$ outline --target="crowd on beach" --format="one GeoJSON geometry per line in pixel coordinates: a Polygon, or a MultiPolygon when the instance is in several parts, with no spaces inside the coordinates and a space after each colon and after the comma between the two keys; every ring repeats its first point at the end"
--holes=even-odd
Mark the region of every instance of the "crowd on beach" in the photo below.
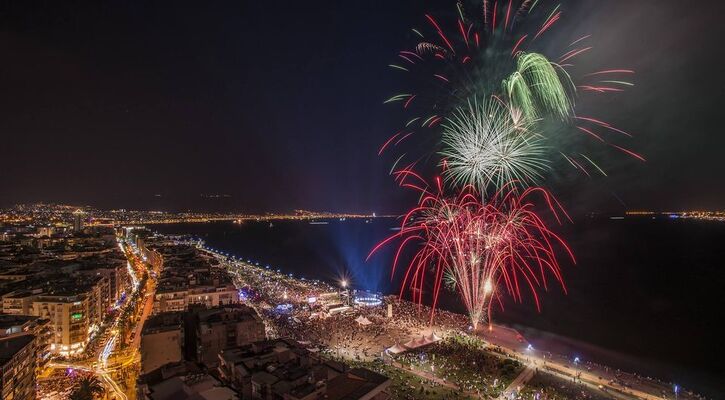
{"type": "MultiPolygon", "coordinates": [[[[307,281],[256,267],[247,266],[236,270],[236,284],[245,291],[265,319],[269,322],[270,332],[275,336],[292,338],[309,344],[313,350],[322,352],[333,358],[366,362],[391,360],[395,362],[413,361],[417,354],[430,355],[447,348],[440,345],[427,347],[424,352],[408,352],[396,359],[384,350],[433,333],[443,338],[453,335],[459,338],[479,338],[467,334],[471,330],[466,316],[437,309],[432,315],[430,307],[399,299],[395,296],[385,296],[382,306],[370,307],[362,306],[332,315],[319,303],[308,303],[309,293],[337,292],[341,301],[351,304],[351,293],[319,281],[307,281]],[[276,307],[282,303],[291,306],[281,311],[276,307]],[[360,324],[357,319],[363,316],[370,324],[360,324]],[[388,316],[387,305],[392,305],[392,317],[388,316]]],[[[510,381],[508,374],[502,374],[495,368],[488,368],[485,377],[477,376],[469,377],[465,370],[476,370],[468,367],[462,368],[471,364],[453,361],[434,372],[429,369],[436,364],[425,364],[429,361],[424,357],[417,363],[409,363],[407,367],[441,377],[444,381],[457,382],[461,391],[479,392],[488,388],[498,388],[503,382],[510,381]]],[[[587,361],[578,364],[579,369],[606,377],[607,383],[625,390],[636,387],[660,388],[668,384],[656,380],[615,370],[587,361]]],[[[491,354],[498,354],[502,360],[512,356],[521,362],[526,362],[526,355],[520,351],[514,354],[489,343],[487,349],[491,354]]],[[[572,361],[548,352],[547,358],[565,364],[572,361]]],[[[514,371],[522,368],[507,367],[514,371]]],[[[692,399],[698,396],[687,393],[692,399]]],[[[446,358],[441,354],[439,362],[446,358]]]]}
{"type": "Polygon", "coordinates": [[[354,313],[341,313],[330,316],[322,316],[312,308],[296,311],[293,316],[283,313],[278,313],[276,309],[270,308],[264,313],[273,322],[279,336],[290,337],[308,342],[321,349],[334,349],[333,353],[344,358],[369,361],[376,358],[384,357],[384,351],[397,344],[402,344],[407,341],[434,332],[438,335],[444,335],[467,323],[460,315],[446,312],[436,312],[436,324],[431,327],[429,323],[430,309],[390,297],[384,299],[392,304],[393,318],[387,317],[387,307],[360,307],[354,313]],[[355,320],[361,317],[371,322],[365,326],[355,320]]]}

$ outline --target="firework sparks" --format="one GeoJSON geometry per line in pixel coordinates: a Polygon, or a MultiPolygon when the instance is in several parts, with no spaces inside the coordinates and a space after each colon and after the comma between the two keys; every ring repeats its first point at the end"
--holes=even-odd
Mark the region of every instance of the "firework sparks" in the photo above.
{"type": "Polygon", "coordinates": [[[479,103],[477,100],[469,101],[466,107],[459,108],[443,123],[443,149],[440,153],[447,166],[445,170],[446,177],[458,186],[472,185],[483,192],[490,187],[502,187],[505,183],[515,181],[530,183],[541,177],[543,171],[547,169],[548,165],[541,136],[532,131],[533,125],[529,119],[523,118],[518,110],[509,108],[501,101],[495,98],[489,98],[479,103]]]}
{"type": "Polygon", "coordinates": [[[508,79],[503,81],[503,86],[512,104],[523,111],[524,115],[533,121],[545,114],[550,114],[565,120],[571,115],[573,106],[566,86],[574,87],[567,72],[558,65],[550,62],[545,56],[535,53],[519,53],[517,57],[517,68],[508,79]]]}
{"type": "Polygon", "coordinates": [[[467,310],[472,326],[477,327],[481,323],[489,320],[493,304],[503,305],[502,297],[505,293],[518,302],[524,301],[524,291],[528,290],[536,305],[540,309],[538,290],[548,287],[547,281],[551,276],[566,291],[556,251],[564,251],[573,261],[574,257],[564,241],[551,230],[535,212],[534,196],[538,195],[556,217],[566,215],[552,196],[542,188],[529,188],[519,193],[512,185],[506,185],[486,202],[482,202],[475,189],[467,187],[451,199],[442,195],[442,186],[438,180],[437,188],[431,191],[422,179],[409,169],[396,172],[402,186],[413,188],[421,193],[420,203],[403,218],[399,232],[386,239],[373,249],[371,255],[381,247],[397,240],[399,243],[393,263],[393,274],[398,267],[404,249],[414,247],[418,250],[404,269],[401,297],[406,288],[411,289],[415,301],[421,302],[426,278],[431,280],[433,287],[433,311],[437,304],[441,286],[447,284],[455,288],[467,310]]]}
{"type": "Polygon", "coordinates": [[[432,285],[434,311],[442,285],[454,287],[467,309],[473,326],[489,319],[493,303],[502,305],[504,293],[521,303],[527,290],[539,309],[539,289],[546,289],[551,276],[566,291],[556,254],[563,253],[574,259],[565,242],[553,232],[535,211],[535,198],[558,219],[565,212],[545,189],[531,186],[544,179],[553,162],[550,156],[561,156],[566,164],[590,178],[594,174],[606,176],[605,170],[586,149],[574,148],[581,139],[618,150],[629,157],[643,161],[643,157],[620,143],[631,134],[595,117],[578,114],[576,106],[584,96],[616,94],[633,85],[626,79],[635,72],[628,69],[610,67],[574,76],[571,71],[580,58],[594,51],[587,34],[558,45],[545,42],[552,32],[559,30],[565,11],[559,4],[547,9],[542,0],[481,1],[475,11],[458,1],[455,20],[440,19],[432,14],[425,14],[423,29],[412,29],[419,38],[413,46],[400,52],[397,63],[390,66],[408,78],[401,79],[408,88],[385,102],[400,106],[406,115],[404,128],[385,141],[378,154],[390,151],[401,153],[390,172],[402,186],[420,192],[420,203],[403,217],[399,232],[380,243],[371,254],[384,245],[399,241],[392,268],[393,274],[408,250],[416,249],[405,270],[401,290],[411,289],[415,301],[422,302],[423,289],[432,285]],[[430,155],[430,148],[420,157],[409,147],[430,141],[431,133],[440,147],[436,148],[447,186],[438,178],[433,190],[412,168],[430,155]],[[403,160],[409,154],[415,161],[403,160]]]}
{"type": "MultiPolygon", "coordinates": [[[[631,150],[622,141],[628,139],[615,134],[624,131],[606,123],[598,123],[596,118],[580,115],[576,112],[574,100],[589,94],[607,95],[621,92],[633,84],[626,79],[635,72],[621,68],[610,68],[581,73],[574,77],[569,72],[580,58],[594,51],[589,34],[556,45],[550,42],[550,32],[561,31],[565,10],[556,3],[547,6],[545,1],[500,1],[500,2],[480,1],[477,6],[457,2],[455,18],[440,18],[428,12],[422,20],[423,27],[414,30],[418,39],[412,47],[399,52],[398,56],[404,66],[392,64],[394,68],[410,77],[403,80],[408,93],[392,97],[387,102],[400,104],[408,118],[426,121],[433,115],[437,121],[450,120],[473,100],[495,95],[515,110],[542,134],[546,133],[545,124],[557,123],[558,134],[543,135],[551,152],[546,155],[550,164],[554,157],[563,156],[566,165],[593,165],[600,173],[607,167],[598,162],[585,143],[575,138],[575,133],[582,133],[632,158],[643,161],[643,157],[631,150]]],[[[419,143],[442,139],[446,145],[446,124],[425,123],[411,131],[416,134],[400,146],[385,146],[384,151],[413,154],[420,149],[419,143]]],[[[471,141],[458,141],[460,154],[471,154],[471,141]]],[[[478,168],[478,163],[469,163],[468,177],[489,171],[478,168]]],[[[414,158],[427,158],[431,149],[424,146],[425,154],[414,158]]],[[[456,179],[457,183],[472,183],[471,179],[456,179]]],[[[585,167],[575,167],[586,175],[590,175],[585,167]]],[[[473,181],[486,181],[490,177],[480,176],[473,181]]],[[[462,173],[463,165],[458,165],[457,171],[462,173]]]]}

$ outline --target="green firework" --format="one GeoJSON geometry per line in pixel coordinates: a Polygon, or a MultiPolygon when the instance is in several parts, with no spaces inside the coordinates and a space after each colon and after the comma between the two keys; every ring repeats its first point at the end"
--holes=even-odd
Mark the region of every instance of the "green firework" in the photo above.
{"type": "Polygon", "coordinates": [[[545,56],[537,53],[522,53],[518,54],[516,70],[509,77],[503,81],[503,89],[508,96],[512,106],[518,109],[530,120],[534,120],[546,115],[550,115],[565,120],[572,114],[573,103],[570,95],[574,87],[568,74],[558,65],[549,61],[545,56]]]}

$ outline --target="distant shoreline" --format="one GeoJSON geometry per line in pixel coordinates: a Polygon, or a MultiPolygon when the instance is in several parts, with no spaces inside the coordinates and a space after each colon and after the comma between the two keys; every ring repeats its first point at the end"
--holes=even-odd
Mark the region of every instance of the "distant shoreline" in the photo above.
{"type": "Polygon", "coordinates": [[[398,218],[400,215],[348,215],[346,216],[323,216],[308,217],[288,216],[250,217],[229,217],[189,219],[153,220],[144,221],[144,220],[124,222],[122,225],[159,225],[182,224],[186,223],[195,224],[222,222],[237,222],[241,223],[248,222],[264,222],[287,221],[329,221],[338,220],[343,221],[347,219],[383,219],[398,218]]]}

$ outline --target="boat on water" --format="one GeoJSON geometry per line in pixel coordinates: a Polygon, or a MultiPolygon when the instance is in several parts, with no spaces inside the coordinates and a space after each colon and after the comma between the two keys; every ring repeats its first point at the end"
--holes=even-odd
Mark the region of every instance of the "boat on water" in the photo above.
{"type": "Polygon", "coordinates": [[[326,225],[330,223],[326,221],[325,221],[310,221],[309,224],[314,225],[326,225]]]}

